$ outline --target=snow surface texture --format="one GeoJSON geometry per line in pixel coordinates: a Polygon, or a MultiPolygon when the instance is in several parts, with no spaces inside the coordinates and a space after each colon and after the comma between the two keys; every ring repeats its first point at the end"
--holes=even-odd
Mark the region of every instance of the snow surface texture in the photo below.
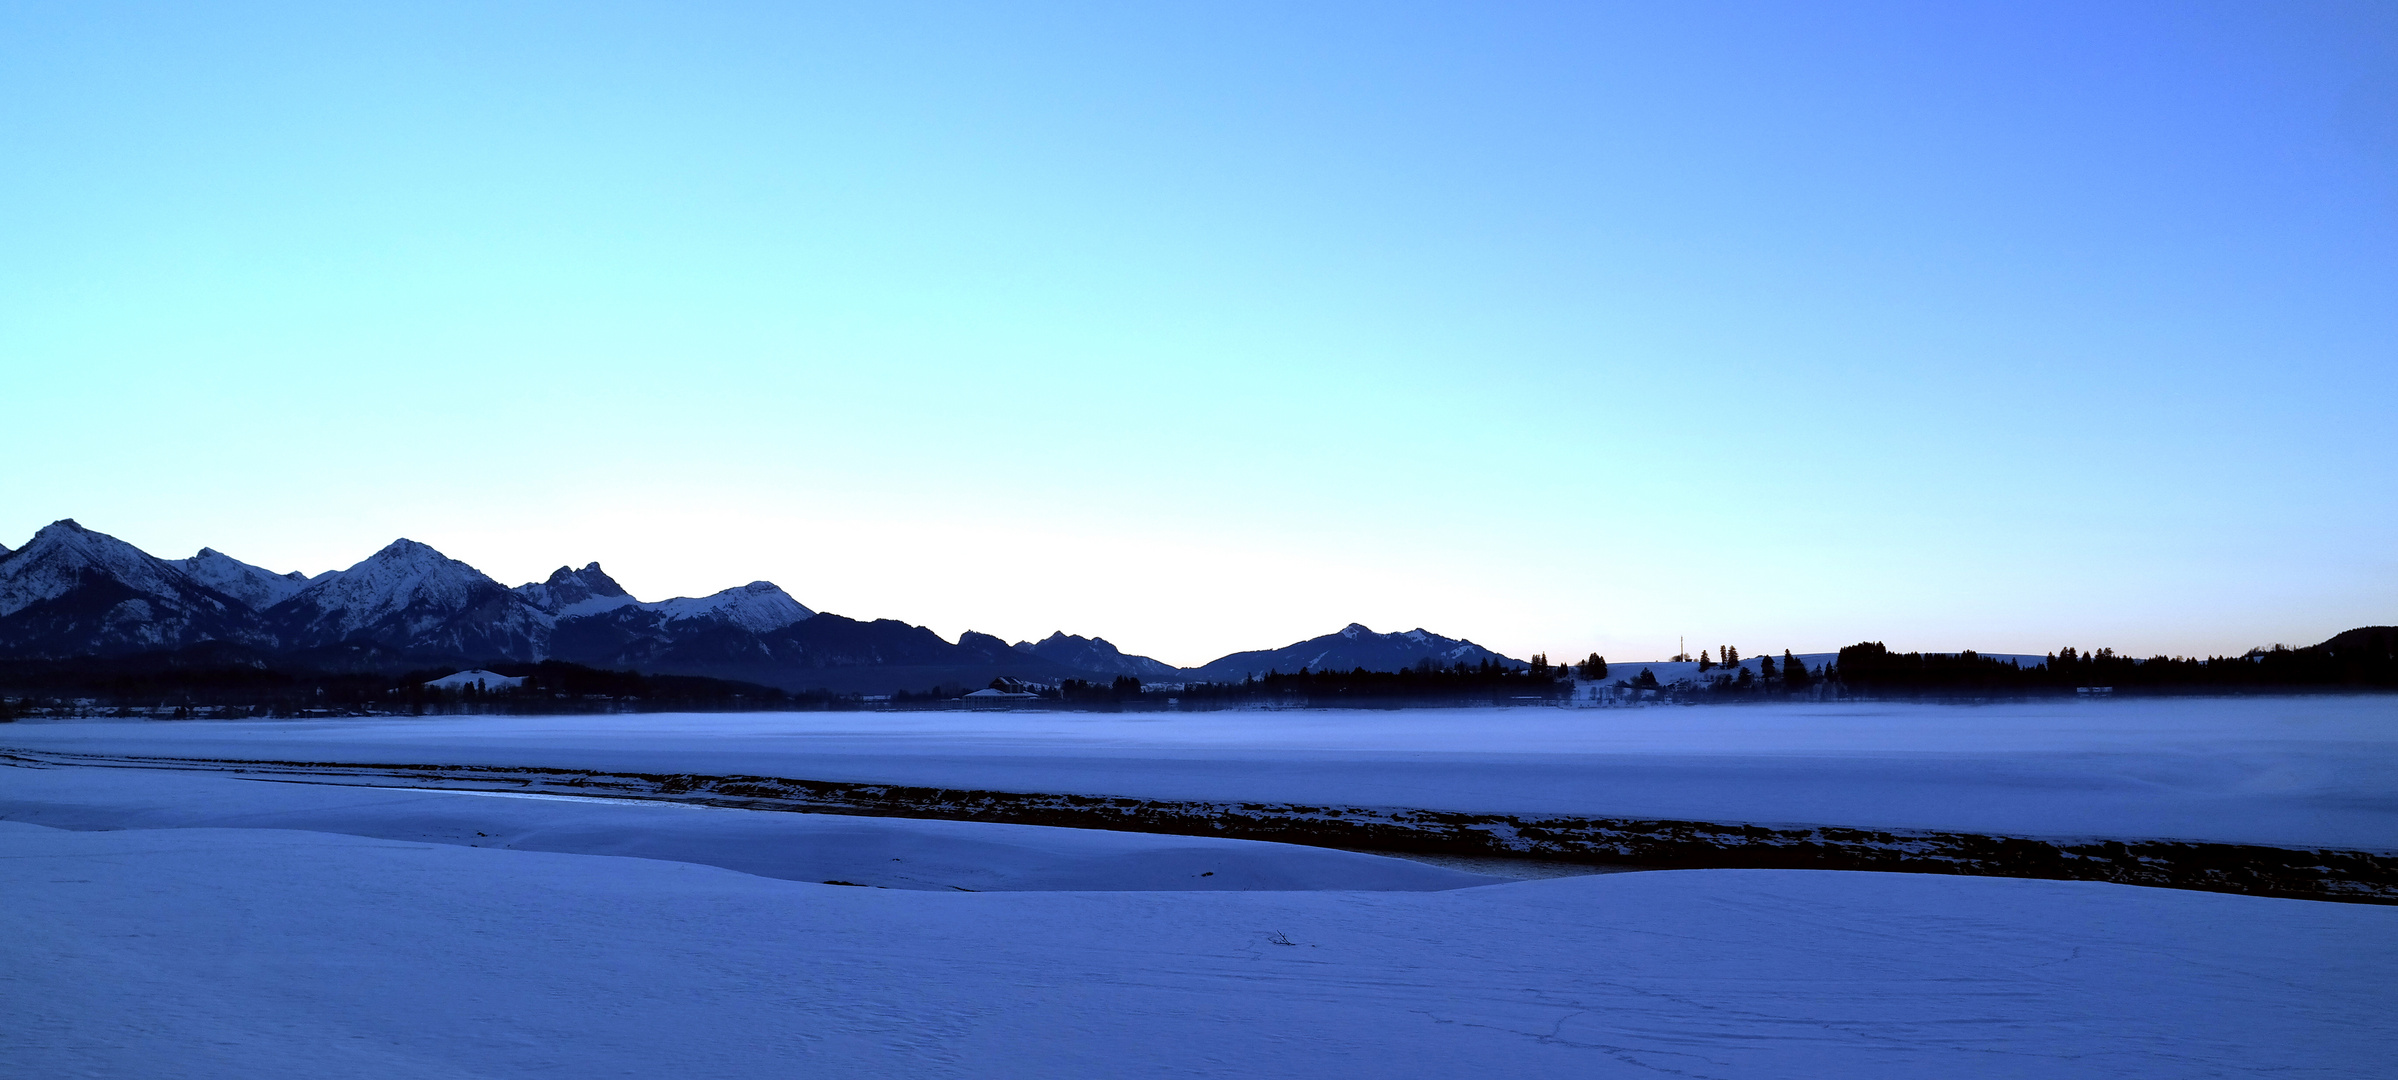
{"type": "Polygon", "coordinates": [[[2387,1003],[2398,954],[2398,909],[2042,881],[1786,871],[1674,871],[1571,878],[1441,892],[916,892],[799,883],[656,859],[495,850],[269,829],[67,831],[0,821],[0,886],[12,923],[0,946],[0,1074],[30,1077],[322,1078],[579,1076],[1238,1077],[1981,1077],[2385,1076],[2398,1025],[2387,1003]]]}
{"type": "Polygon", "coordinates": [[[1286,844],[1028,826],[734,810],[664,803],[263,781],[224,775],[99,768],[0,769],[0,820],[79,830],[222,828],[305,830],[392,840],[565,853],[627,856],[709,865],[777,879],[941,891],[1043,890],[1435,890],[1483,885],[1502,880],[1399,859],[1286,844]]]}
{"type": "Polygon", "coordinates": [[[2319,697],[2089,700],[1970,707],[1867,704],[1788,706],[1103,714],[1011,712],[691,714],[218,723],[27,723],[0,727],[0,747],[105,754],[399,764],[535,766],[624,772],[764,775],[813,780],[1189,800],[1244,800],[1492,812],[1918,829],[2057,837],[2149,838],[2398,851],[2398,696],[2319,697]]]}

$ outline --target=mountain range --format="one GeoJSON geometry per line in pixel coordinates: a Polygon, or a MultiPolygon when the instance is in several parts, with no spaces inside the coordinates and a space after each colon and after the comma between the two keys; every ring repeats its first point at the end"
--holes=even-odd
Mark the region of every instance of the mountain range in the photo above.
{"type": "Polygon", "coordinates": [[[770,582],[757,581],[703,597],[641,602],[593,563],[512,588],[422,543],[399,539],[350,568],[315,575],[279,574],[206,548],[186,559],[161,559],[115,538],[64,519],[42,529],[19,550],[0,546],[0,659],[41,661],[148,654],[206,654],[215,662],[394,671],[440,664],[557,659],[604,668],[734,679],[794,690],[872,693],[983,685],[1000,676],[1047,683],[1073,677],[1104,682],[1126,674],[1148,682],[1235,681],[1271,670],[1396,670],[1426,662],[1522,664],[1465,641],[1418,630],[1380,635],[1361,625],[1278,649],[1240,652],[1190,670],[1122,651],[1104,639],[1056,633],[1038,642],[1014,643],[970,630],[951,642],[927,628],[887,619],[864,621],[813,611],[770,582]]]}

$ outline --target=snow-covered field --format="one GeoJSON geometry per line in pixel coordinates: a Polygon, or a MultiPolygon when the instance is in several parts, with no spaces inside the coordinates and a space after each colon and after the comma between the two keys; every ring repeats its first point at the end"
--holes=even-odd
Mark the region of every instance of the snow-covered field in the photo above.
{"type": "Polygon", "coordinates": [[[1577,877],[1444,892],[908,892],[805,884],[662,860],[495,850],[253,828],[80,833],[0,821],[0,885],[12,924],[0,947],[0,1072],[29,1077],[959,1076],[1514,1077],[2384,1076],[2398,1030],[2387,1007],[2398,937],[2392,909],[2073,883],[1820,872],[1682,871],[1577,877]]]}
{"type": "Polygon", "coordinates": [[[92,768],[0,770],[0,820],[87,831],[212,828],[304,830],[410,842],[642,858],[702,864],[785,880],[936,890],[1435,890],[1486,884],[1499,880],[1408,861],[1319,848],[1207,838],[967,822],[746,811],[671,803],[454,791],[425,791],[247,779],[223,774],[92,768]]]}
{"type": "MultiPolygon", "coordinates": [[[[79,767],[0,771],[0,1076],[509,1077],[529,1075],[1204,1076],[2383,1076],[2398,1045],[2398,909],[2071,882],[1805,871],[1661,871],[1513,881],[1355,853],[1205,838],[305,784],[210,773],[79,767]]],[[[58,752],[712,772],[1189,798],[1262,798],[1698,817],[1941,826],[2398,847],[2392,699],[2316,698],[1919,709],[1878,706],[1116,716],[970,713],[496,718],[229,724],[20,724],[0,727],[0,746],[58,752]]]]}

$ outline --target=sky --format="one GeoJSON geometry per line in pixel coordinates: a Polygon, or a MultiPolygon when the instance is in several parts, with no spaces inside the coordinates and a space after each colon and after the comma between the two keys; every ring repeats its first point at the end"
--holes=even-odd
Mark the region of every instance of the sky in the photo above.
{"type": "Polygon", "coordinates": [[[208,546],[279,571],[340,569],[405,535],[515,584],[595,560],[646,600],[772,579],[813,609],[1026,639],[1065,629],[1182,665],[1364,624],[1463,636],[1512,654],[1661,659],[1677,644],[1811,652],[1871,639],[1907,649],[2215,654],[2398,619],[2398,11],[2374,4],[656,5],[1,4],[0,26],[0,544],[67,516],[170,558],[208,546]]]}

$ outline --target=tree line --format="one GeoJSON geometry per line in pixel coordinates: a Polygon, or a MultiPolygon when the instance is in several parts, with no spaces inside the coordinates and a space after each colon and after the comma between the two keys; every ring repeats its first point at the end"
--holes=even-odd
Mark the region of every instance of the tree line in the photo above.
{"type": "Polygon", "coordinates": [[[2036,662],[1985,655],[1972,650],[1955,653],[1897,652],[1874,640],[1842,648],[1833,660],[1812,668],[1786,650],[1779,661],[1769,656],[1745,664],[1736,648],[1726,646],[1696,655],[1697,677],[1663,686],[1649,670],[1614,684],[1621,690],[1653,689],[1670,696],[1693,694],[1748,696],[1835,693],[1845,695],[2042,695],[2084,692],[2185,693],[2291,690],[2398,689],[2398,627],[2368,627],[2343,633],[2319,645],[2296,648],[2279,645],[2234,656],[2184,657],[2161,655],[2139,658],[2104,648],[2088,651],[2066,646],[2036,662]]]}
{"type": "Polygon", "coordinates": [[[1844,686],[1858,690],[2072,692],[2085,688],[2110,688],[2117,691],[2184,692],[2289,689],[2398,689],[2398,628],[2372,627],[2344,633],[2322,644],[2300,648],[2276,646],[2235,656],[2183,657],[2160,655],[2137,659],[2106,648],[2085,652],[2066,646],[2034,665],[1967,652],[1952,654],[1892,652],[1879,642],[1865,642],[1842,649],[1837,658],[1837,677],[1844,686]]]}
{"type": "Polygon", "coordinates": [[[512,687],[435,688],[425,685],[459,670],[459,664],[395,672],[276,668],[237,663],[177,663],[153,656],[52,661],[17,661],[0,664],[0,722],[27,716],[123,715],[165,719],[637,711],[774,710],[831,707],[846,703],[830,694],[797,694],[758,684],[694,676],[654,675],[601,669],[560,661],[485,663],[480,668],[524,681],[512,687]]]}

